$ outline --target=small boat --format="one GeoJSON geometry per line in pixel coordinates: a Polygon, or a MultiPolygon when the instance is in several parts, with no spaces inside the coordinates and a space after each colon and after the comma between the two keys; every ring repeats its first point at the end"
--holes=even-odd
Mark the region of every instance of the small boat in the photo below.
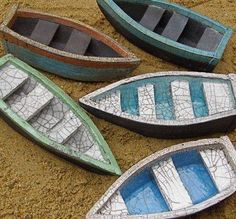
{"type": "Polygon", "coordinates": [[[3,118],[11,125],[23,134],[42,146],[47,149],[63,157],[88,168],[112,174],[118,175],[122,174],[113,155],[104,139],[99,131],[88,116],[84,112],[73,100],[51,81],[37,71],[18,59],[9,54],[0,59],[0,112],[3,118]]]}
{"type": "Polygon", "coordinates": [[[216,132],[226,132],[236,128],[236,108],[235,102],[236,92],[236,75],[232,74],[224,75],[208,73],[188,72],[161,72],[146,74],[119,81],[108,86],[97,90],[83,97],[79,100],[80,104],[87,110],[97,116],[139,133],[146,136],[166,138],[179,138],[199,136],[216,132]]]}
{"type": "Polygon", "coordinates": [[[214,21],[191,10],[176,4],[161,0],[104,0],[97,0],[98,5],[103,13],[113,26],[129,40],[137,46],[154,55],[175,63],[182,65],[193,70],[204,71],[211,71],[217,65],[221,58],[228,42],[232,34],[232,30],[215,21],[214,21]]]}
{"type": "Polygon", "coordinates": [[[196,213],[216,204],[233,194],[236,190],[236,152],[234,147],[228,137],[223,137],[219,138],[199,140],[182,144],[176,145],[153,154],[138,163],[132,167],[126,172],[114,183],[94,206],[87,215],[87,219],[126,219],[144,218],[153,219],[177,218],[190,215],[196,213]]]}
{"type": "Polygon", "coordinates": [[[58,75],[67,78],[84,81],[107,81],[116,78],[120,78],[126,75],[136,68],[140,61],[135,56],[109,37],[103,34],[91,27],[79,22],[75,22],[71,20],[44,13],[20,9],[14,5],[5,20],[0,26],[0,38],[2,39],[5,50],[31,65],[35,67],[58,75]]]}

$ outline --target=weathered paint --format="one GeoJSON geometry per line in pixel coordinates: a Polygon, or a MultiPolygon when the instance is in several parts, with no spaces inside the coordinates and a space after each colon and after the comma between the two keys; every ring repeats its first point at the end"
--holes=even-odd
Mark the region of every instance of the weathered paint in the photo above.
{"type": "Polygon", "coordinates": [[[63,77],[77,80],[86,81],[106,81],[126,76],[130,72],[134,69],[132,68],[123,68],[125,69],[120,68],[116,69],[112,68],[91,68],[75,65],[70,64],[53,59],[38,54],[15,44],[9,43],[8,41],[2,40],[5,49],[8,53],[12,53],[12,54],[30,65],[39,69],[53,73],[63,77]]]}
{"type": "Polygon", "coordinates": [[[125,76],[139,65],[140,61],[135,55],[124,48],[114,40],[108,36],[89,26],[81,22],[75,22],[72,20],[49,14],[30,10],[18,9],[18,5],[14,5],[9,12],[0,26],[0,37],[4,44],[7,50],[31,65],[46,71],[58,74],[63,77],[84,81],[105,81],[125,76]],[[117,57],[110,57],[88,56],[71,53],[42,44],[19,34],[10,28],[17,16],[23,17],[36,18],[55,22],[86,33],[98,41],[113,49],[118,55],[117,57]]]}

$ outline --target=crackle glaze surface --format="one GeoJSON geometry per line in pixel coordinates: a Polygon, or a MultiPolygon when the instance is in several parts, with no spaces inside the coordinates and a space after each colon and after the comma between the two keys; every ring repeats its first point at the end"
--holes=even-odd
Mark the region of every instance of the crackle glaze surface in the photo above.
{"type": "Polygon", "coordinates": [[[82,100],[103,111],[108,112],[117,116],[131,118],[138,117],[146,120],[152,122],[159,120],[182,120],[206,117],[235,109],[235,98],[230,79],[213,78],[203,73],[204,77],[192,75],[188,76],[189,72],[181,72],[169,76],[167,72],[166,75],[157,74],[152,76],[147,75],[147,78],[143,77],[139,79],[131,78],[130,82],[123,79],[119,86],[117,82],[114,84],[94,92],[83,99],[82,100]]]}
{"type": "Polygon", "coordinates": [[[16,127],[17,127],[27,134],[31,129],[30,134],[31,138],[46,146],[57,153],[62,154],[73,160],[73,156],[75,156],[75,160],[80,158],[82,154],[88,157],[88,160],[95,161],[95,166],[99,166],[99,161],[105,166],[107,165],[111,167],[113,158],[108,155],[109,151],[106,150],[101,143],[93,133],[92,127],[85,121],[90,119],[82,114],[78,114],[71,104],[67,104],[62,98],[63,94],[62,91],[57,93],[51,89],[54,85],[38,73],[29,73],[34,71],[19,61],[15,60],[13,56],[9,55],[2,58],[2,64],[0,68],[0,87],[1,99],[0,108],[4,116],[14,121],[16,127]],[[75,155],[70,154],[71,152],[75,155]]]}
{"type": "Polygon", "coordinates": [[[175,218],[193,214],[219,202],[235,192],[236,188],[235,184],[236,180],[236,152],[228,137],[222,137],[218,139],[208,139],[185,143],[171,147],[156,153],[141,161],[134,166],[118,179],[88,213],[87,218],[169,218],[175,218]]]}
{"type": "MultiPolygon", "coordinates": [[[[231,117],[232,123],[235,112],[235,86],[234,75],[224,76],[220,76],[215,74],[191,72],[161,72],[159,73],[148,74],[119,81],[106,87],[93,92],[80,99],[80,101],[84,107],[93,113],[98,114],[97,110],[107,115],[106,119],[110,120],[116,123],[115,117],[137,122],[142,127],[148,127],[148,125],[154,125],[158,127],[186,126],[199,123],[213,121],[218,119],[231,117]]],[[[129,128],[128,124],[123,123],[125,127],[129,128]]],[[[225,127],[226,131],[229,127],[225,127]]],[[[211,129],[214,130],[214,125],[211,129]]]]}

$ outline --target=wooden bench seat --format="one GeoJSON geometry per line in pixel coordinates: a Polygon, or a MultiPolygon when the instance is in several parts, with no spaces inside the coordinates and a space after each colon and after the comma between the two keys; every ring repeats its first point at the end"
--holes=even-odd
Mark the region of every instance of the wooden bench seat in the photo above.
{"type": "Polygon", "coordinates": [[[60,25],[52,22],[51,22],[43,20],[39,20],[32,33],[31,34],[30,38],[35,41],[36,41],[45,45],[49,45],[53,38],[59,26],[60,25]]]}
{"type": "Polygon", "coordinates": [[[182,15],[175,13],[174,12],[170,19],[162,33],[162,36],[166,37],[174,41],[177,41],[182,33],[187,24],[188,20],[188,18],[182,15]]]}
{"type": "Polygon", "coordinates": [[[91,41],[91,37],[87,34],[77,30],[73,30],[69,39],[65,46],[64,50],[68,52],[77,54],[82,55],[84,55],[91,41]]]}
{"type": "Polygon", "coordinates": [[[165,11],[165,10],[159,7],[153,5],[149,5],[147,9],[139,23],[143,26],[152,31],[153,31],[160,21],[165,11]]]}
{"type": "Polygon", "coordinates": [[[215,50],[218,46],[223,36],[218,32],[212,29],[207,27],[204,32],[197,45],[197,48],[200,49],[208,51],[215,51],[215,50]]]}

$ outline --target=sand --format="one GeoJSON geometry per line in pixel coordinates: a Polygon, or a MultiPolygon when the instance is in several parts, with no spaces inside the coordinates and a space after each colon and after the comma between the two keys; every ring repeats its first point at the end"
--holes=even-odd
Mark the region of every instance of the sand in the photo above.
{"type": "MultiPolygon", "coordinates": [[[[1,119],[0,120],[0,212],[0,218],[84,218],[86,213],[117,178],[118,177],[101,175],[90,172],[62,159],[38,146],[19,134],[10,127],[1,119]]],[[[132,76],[150,72],[172,70],[184,70],[184,68],[177,66],[150,55],[134,46],[113,29],[98,8],[95,0],[14,0],[0,0],[0,18],[2,18],[8,8],[15,2],[19,2],[21,7],[26,7],[71,18],[75,20],[84,22],[102,31],[115,39],[137,55],[142,61],[141,65],[132,73],[132,76]]],[[[185,142],[191,139],[169,140],[147,138],[133,132],[127,130],[95,117],[91,116],[94,121],[110,146],[122,170],[125,171],[138,161],[155,152],[171,145],[181,142],[185,142]]],[[[236,27],[236,16],[235,12],[236,4],[236,0],[176,0],[172,2],[180,3],[214,19],[219,21],[235,29],[236,27]]],[[[53,81],[62,88],[76,101],[82,96],[110,83],[82,83],[64,79],[51,74],[44,73],[53,81]]],[[[192,218],[236,218],[236,195],[234,195],[216,206],[206,210],[191,217],[192,218]]],[[[221,73],[225,73],[236,72],[236,35],[234,35],[229,43],[222,60],[219,65],[215,68],[214,72],[221,73]]],[[[236,140],[236,132],[227,133],[232,141],[236,140]]],[[[209,136],[202,136],[205,137],[219,136],[223,134],[216,134],[209,136]]],[[[1,47],[1,55],[4,54],[1,47]]]]}

